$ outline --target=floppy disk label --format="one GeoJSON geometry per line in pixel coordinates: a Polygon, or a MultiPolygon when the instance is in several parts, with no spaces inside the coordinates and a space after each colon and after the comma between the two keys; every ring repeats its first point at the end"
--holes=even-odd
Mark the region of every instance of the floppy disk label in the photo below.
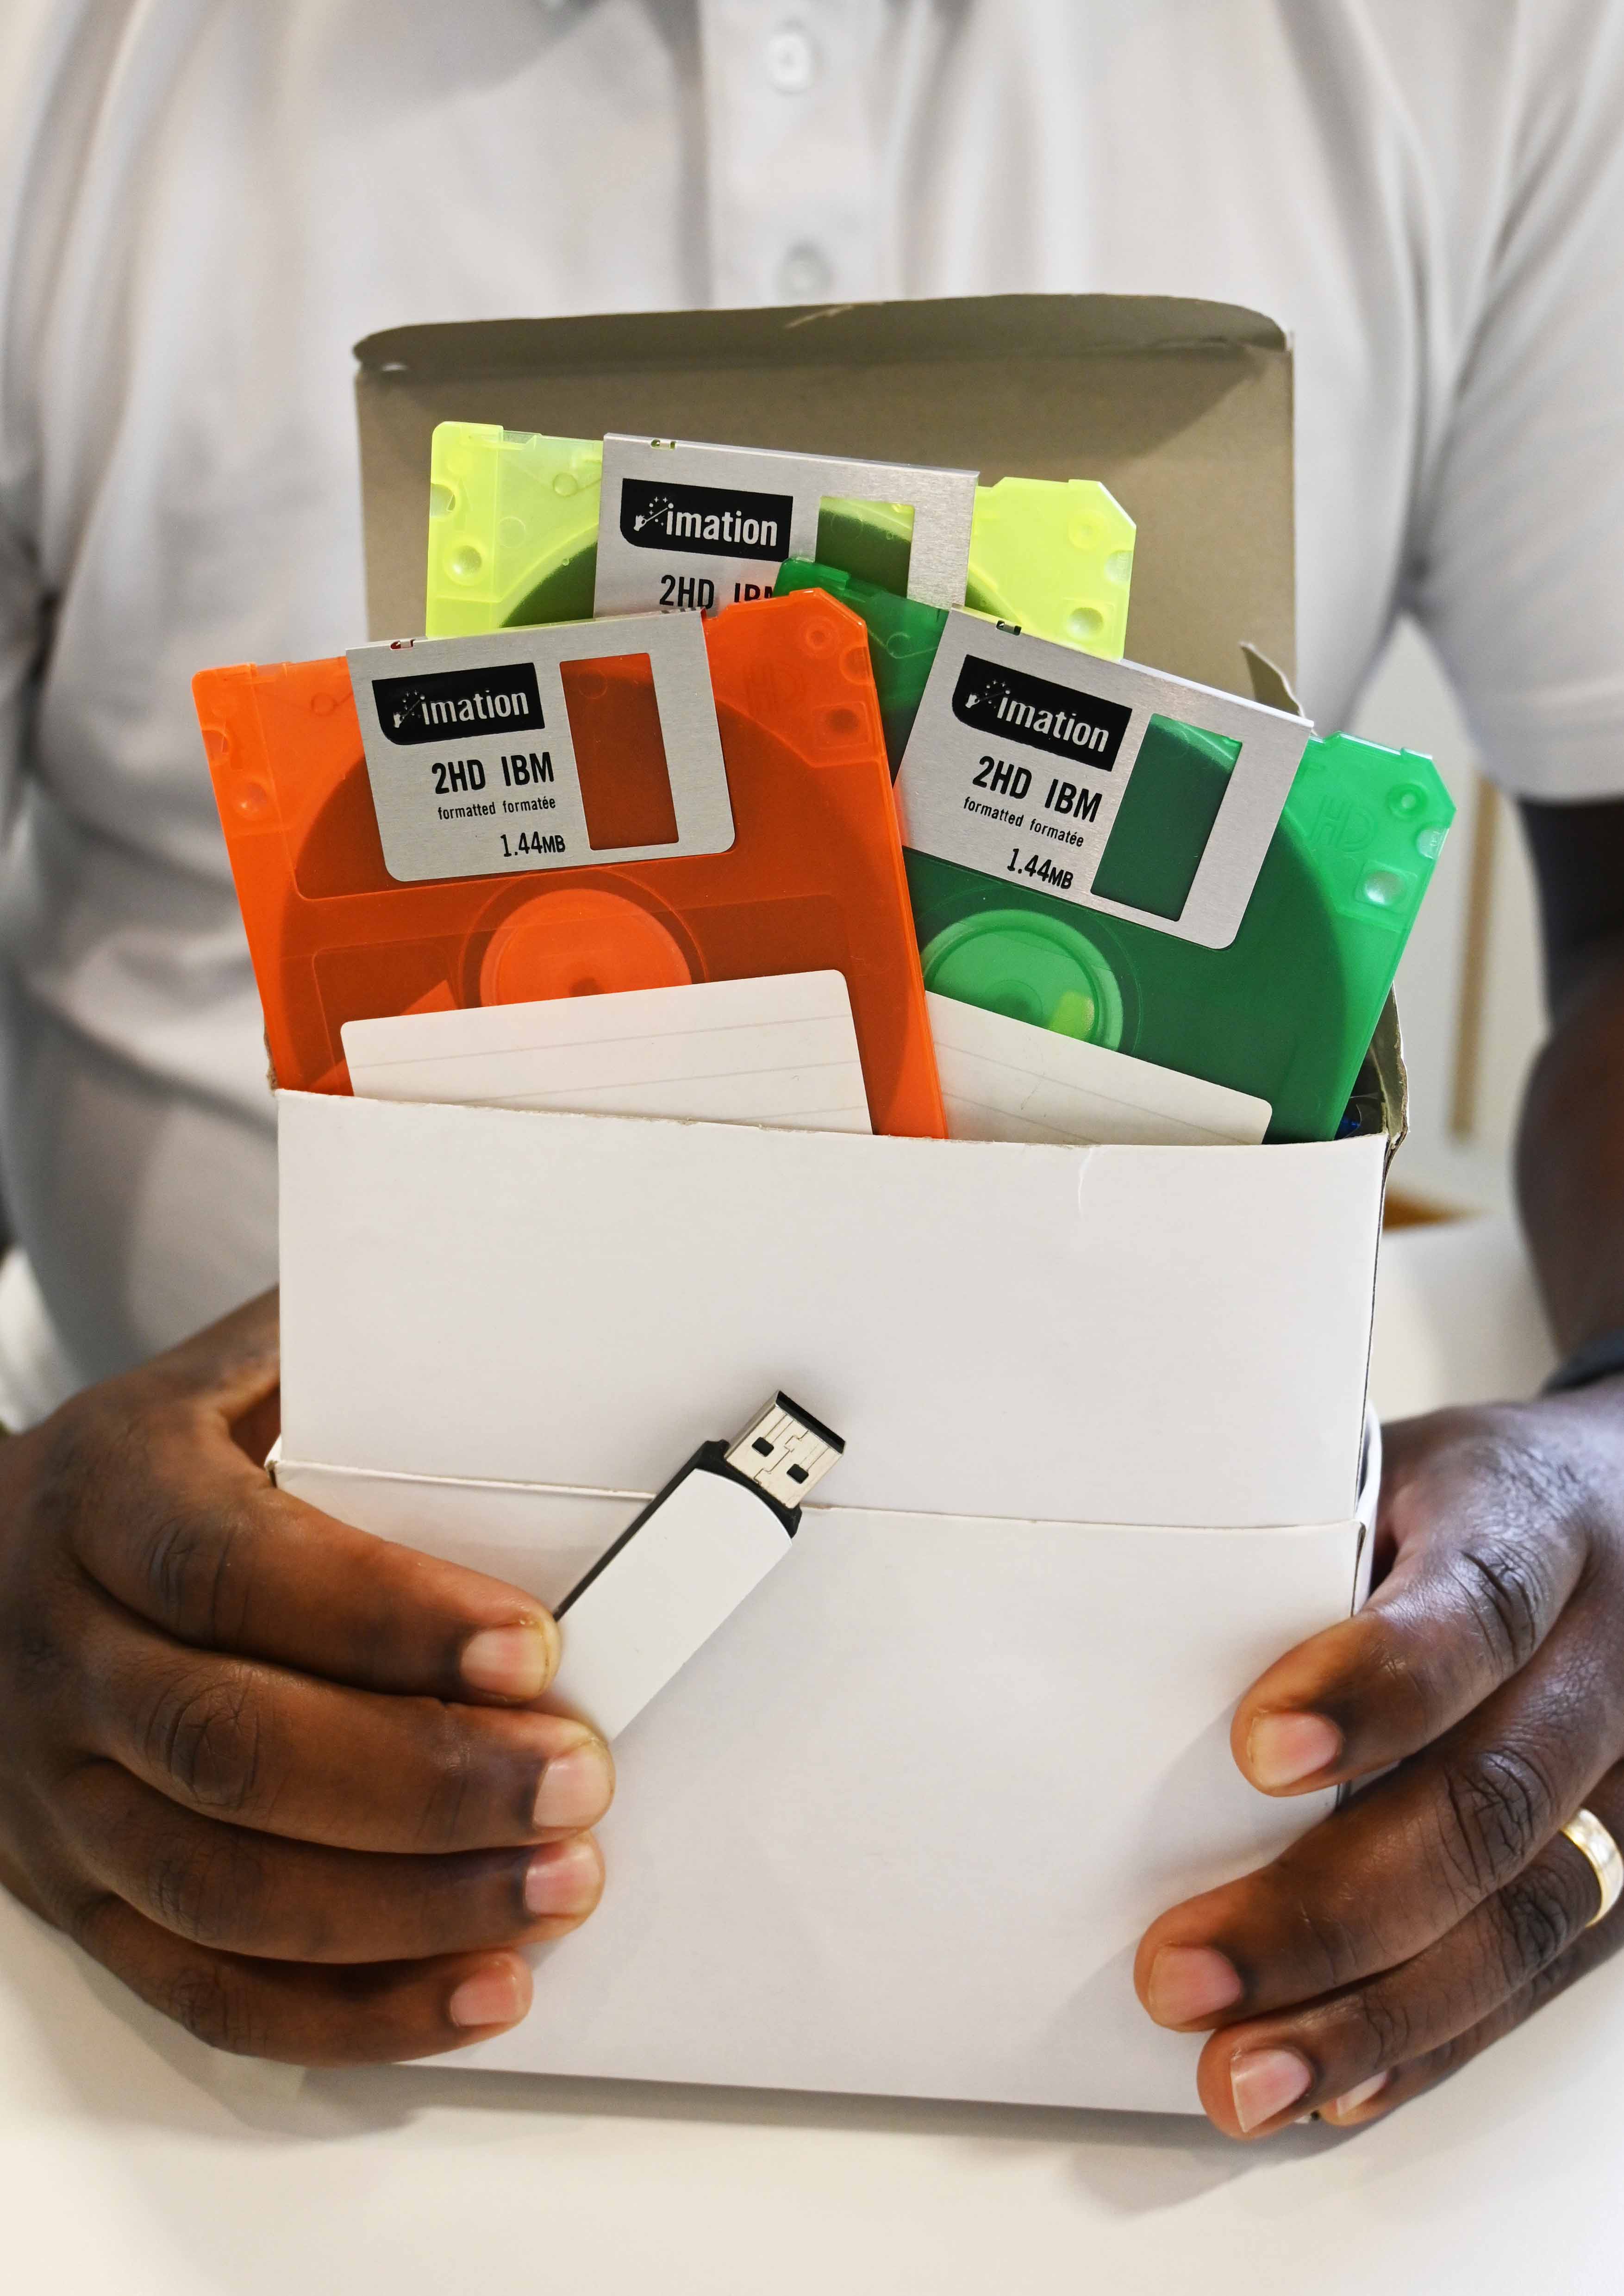
{"type": "Polygon", "coordinates": [[[820,505],[829,497],[911,505],[915,513],[907,585],[909,597],[944,608],[964,603],[978,478],[976,472],[611,435],[604,438],[595,606],[598,615],[693,609],[707,612],[767,594],[784,559],[816,557],[820,505]]]}
{"type": "Polygon", "coordinates": [[[734,824],[702,628],[698,616],[652,613],[612,623],[573,623],[352,649],[348,659],[385,865],[403,883],[721,852],[734,843],[734,824]],[[591,701],[611,666],[634,700],[644,700],[649,723],[637,756],[664,761],[665,780],[641,791],[615,777],[616,757],[593,755],[591,701]]]}
{"type": "Polygon", "coordinates": [[[866,1133],[872,1130],[849,993],[838,970],[715,981],[349,1021],[340,1032],[352,1086],[362,1096],[660,1117],[866,1133]]]}
{"type": "Polygon", "coordinates": [[[906,846],[1010,883],[1134,921],[1206,947],[1225,947],[1235,936],[1313,727],[1306,719],[1127,662],[1107,661],[958,612],[949,615],[898,771],[897,791],[906,846]],[[1156,913],[1095,894],[1092,886],[1152,723],[1217,738],[1234,760],[1177,915],[1156,913]]]}
{"type": "Polygon", "coordinates": [[[1153,1145],[1256,1144],[1263,1140],[1273,1111],[1266,1100],[945,996],[928,993],[927,1001],[951,1139],[1153,1145]]]}

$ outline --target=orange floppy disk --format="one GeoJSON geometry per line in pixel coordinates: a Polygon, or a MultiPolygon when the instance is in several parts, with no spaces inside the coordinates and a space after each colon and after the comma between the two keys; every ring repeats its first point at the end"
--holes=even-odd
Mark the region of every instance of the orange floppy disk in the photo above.
{"type": "Polygon", "coordinates": [[[349,1091],[340,1032],[345,1021],[414,1012],[834,969],[846,979],[874,1130],[943,1138],[945,1127],[865,625],[823,591],[736,607],[709,623],[695,615],[640,616],[356,650],[347,660],[204,671],[193,689],[280,1085],[307,1090],[349,1091]]]}

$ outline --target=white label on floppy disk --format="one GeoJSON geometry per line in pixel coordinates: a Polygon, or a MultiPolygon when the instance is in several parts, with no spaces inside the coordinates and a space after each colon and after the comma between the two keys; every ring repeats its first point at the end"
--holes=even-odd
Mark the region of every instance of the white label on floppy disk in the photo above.
{"type": "Polygon", "coordinates": [[[583,622],[353,648],[348,658],[384,859],[391,877],[407,882],[714,853],[732,847],[734,829],[701,619],[655,613],[605,624],[583,622]],[[640,844],[594,845],[564,685],[565,668],[601,662],[623,660],[649,667],[668,787],[650,788],[659,837],[640,844]]]}
{"type": "Polygon", "coordinates": [[[911,598],[939,606],[958,606],[964,601],[977,480],[976,472],[853,460],[683,441],[659,441],[611,433],[604,437],[595,600],[598,615],[688,608],[708,611],[768,594],[785,558],[816,558],[820,504],[827,496],[911,505],[915,511],[906,589],[911,598]]]}
{"type": "Polygon", "coordinates": [[[1262,1099],[931,992],[926,997],[948,1128],[953,1139],[1150,1145],[1256,1144],[1263,1140],[1273,1111],[1262,1099]]]}
{"type": "Polygon", "coordinates": [[[341,1032],[354,1092],[361,1097],[753,1123],[773,1127],[866,1133],[872,1130],[849,993],[841,973],[827,971],[742,980],[709,982],[349,1021],[341,1032]]]}
{"type": "Polygon", "coordinates": [[[1308,720],[1128,662],[1111,662],[963,613],[949,615],[899,769],[896,786],[905,845],[1017,887],[1113,914],[1210,947],[1226,947],[1234,938],[1313,727],[1308,720]],[[1178,916],[1158,914],[1096,895],[1091,888],[1152,718],[1240,745],[1178,916]]]}

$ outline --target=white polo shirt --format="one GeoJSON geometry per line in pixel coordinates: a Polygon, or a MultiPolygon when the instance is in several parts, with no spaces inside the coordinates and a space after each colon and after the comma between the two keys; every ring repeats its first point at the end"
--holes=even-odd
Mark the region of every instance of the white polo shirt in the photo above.
{"type": "Polygon", "coordinates": [[[181,1335],[275,1278],[274,1153],[260,1021],[188,690],[201,665],[332,653],[364,634],[349,347],[364,332],[409,320],[1013,290],[1176,292],[1255,305],[1295,332],[1298,363],[1300,686],[1321,725],[1342,723],[1399,603],[1421,615],[1456,677],[1485,753],[1507,788],[1562,800],[1624,793],[1624,10],[1606,0],[8,0],[0,19],[0,753],[11,824],[0,908],[0,1151],[12,1218],[27,1251],[0,1279],[0,1417],[21,1418],[181,1335]]]}

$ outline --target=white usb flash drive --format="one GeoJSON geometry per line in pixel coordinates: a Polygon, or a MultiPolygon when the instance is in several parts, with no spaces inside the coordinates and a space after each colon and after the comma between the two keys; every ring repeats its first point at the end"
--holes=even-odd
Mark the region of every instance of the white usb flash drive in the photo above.
{"type": "Polygon", "coordinates": [[[606,1739],[613,1739],[681,1669],[785,1554],[799,1527],[800,1503],[843,1453],[843,1440],[781,1392],[761,1409],[734,1443],[705,1443],[556,1607],[563,1652],[547,1702],[591,1723],[606,1739]]]}

